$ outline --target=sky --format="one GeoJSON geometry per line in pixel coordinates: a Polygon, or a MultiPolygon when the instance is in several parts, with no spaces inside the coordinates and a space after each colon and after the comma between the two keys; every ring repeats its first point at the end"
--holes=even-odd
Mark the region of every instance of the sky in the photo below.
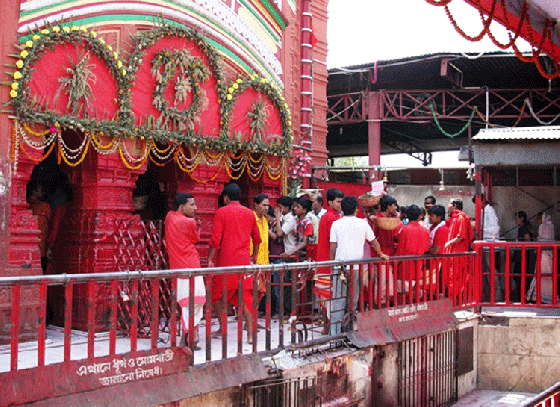
{"type": "MultiPolygon", "coordinates": [[[[327,38],[328,43],[327,68],[342,67],[370,63],[380,60],[389,60],[441,52],[473,53],[501,51],[486,35],[480,42],[470,42],[459,34],[452,25],[443,7],[430,5],[424,0],[329,0],[328,7],[327,38]]],[[[448,7],[462,31],[474,37],[482,30],[483,25],[477,10],[462,0],[453,0],[448,7]]],[[[432,168],[449,167],[466,167],[468,162],[458,162],[458,151],[434,153],[432,168]]],[[[396,162],[405,167],[422,167],[421,162],[405,154],[381,156],[381,165],[391,166],[396,162]]],[[[507,31],[498,23],[491,23],[491,32],[502,42],[508,42],[507,31]]],[[[519,41],[518,46],[523,50],[529,50],[527,43],[519,41]]]]}
{"type": "MultiPolygon", "coordinates": [[[[378,60],[388,60],[441,52],[486,52],[499,50],[486,35],[480,42],[470,42],[457,33],[446,14],[443,7],[434,6],[423,0],[329,0],[327,30],[328,49],[327,64],[329,68],[341,67],[374,62],[378,60]]],[[[471,36],[477,35],[482,29],[482,22],[477,10],[462,0],[453,0],[448,7],[461,29],[471,36]]],[[[506,30],[496,21],[491,24],[491,32],[502,42],[507,42],[506,30]]],[[[518,46],[524,46],[521,41],[518,46]]]]}

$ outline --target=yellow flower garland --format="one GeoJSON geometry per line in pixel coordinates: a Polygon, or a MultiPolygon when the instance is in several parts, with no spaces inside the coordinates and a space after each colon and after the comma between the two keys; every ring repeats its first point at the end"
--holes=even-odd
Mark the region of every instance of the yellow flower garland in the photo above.
{"type": "MultiPolygon", "coordinates": [[[[75,167],[78,165],[82,163],[86,156],[90,144],[90,140],[88,139],[87,138],[87,142],[81,157],[80,157],[78,161],[73,163],[69,161],[64,153],[60,154],[65,163],[71,167],[75,167]]],[[[59,151],[63,151],[63,149],[59,147],[59,151]]],[[[52,143],[53,147],[55,143],[52,143]]]]}
{"type": "Polygon", "coordinates": [[[191,158],[186,155],[183,144],[171,144],[163,149],[158,147],[155,140],[147,139],[144,145],[144,150],[140,158],[135,159],[126,152],[121,140],[112,139],[104,145],[101,140],[102,133],[86,131],[83,147],[73,150],[66,151],[69,147],[65,145],[59,132],[57,142],[55,137],[35,142],[25,138],[26,134],[39,138],[45,138],[52,130],[35,131],[26,123],[16,122],[12,134],[11,160],[15,163],[17,159],[17,154],[20,149],[34,162],[41,162],[51,153],[58,143],[57,158],[59,165],[62,161],[71,167],[75,167],[84,161],[91,144],[98,153],[111,154],[118,149],[119,155],[125,167],[131,170],[139,170],[149,160],[157,166],[162,167],[171,159],[176,162],[180,169],[189,174],[194,181],[204,183],[215,180],[219,175],[223,166],[229,177],[234,180],[239,180],[247,170],[247,176],[256,183],[265,172],[272,182],[283,178],[283,190],[287,191],[285,158],[252,153],[248,151],[243,151],[236,155],[230,151],[215,152],[208,150],[199,149],[189,146],[191,158]],[[212,167],[217,167],[217,172],[207,179],[197,179],[193,174],[200,164],[212,167]],[[48,148],[47,152],[39,158],[35,158],[26,150],[24,143],[35,149],[48,148]],[[16,133],[18,126],[22,133],[23,143],[18,143],[19,138],[16,133]]]}
{"type": "Polygon", "coordinates": [[[144,156],[141,160],[137,166],[130,165],[126,159],[125,159],[122,147],[120,143],[118,145],[118,149],[121,159],[126,167],[130,170],[137,170],[139,169],[145,164],[147,156],[144,156]]]}

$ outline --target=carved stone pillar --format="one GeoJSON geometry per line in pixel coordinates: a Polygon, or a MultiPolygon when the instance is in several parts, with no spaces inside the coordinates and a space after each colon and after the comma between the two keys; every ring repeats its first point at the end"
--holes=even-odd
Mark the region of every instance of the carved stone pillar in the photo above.
{"type": "MultiPolygon", "coordinates": [[[[39,240],[39,235],[37,217],[33,215],[26,201],[26,186],[29,181],[35,162],[23,154],[19,154],[18,171],[12,174],[11,197],[11,211],[8,266],[0,272],[1,276],[15,276],[38,275],[42,273],[40,265],[40,256],[38,244],[39,240]]],[[[28,286],[23,286],[21,290],[19,341],[30,341],[36,339],[39,308],[38,289],[28,286]]],[[[12,291],[7,288],[2,288],[0,292],[0,344],[6,344],[10,343],[11,311],[12,291]]]]}

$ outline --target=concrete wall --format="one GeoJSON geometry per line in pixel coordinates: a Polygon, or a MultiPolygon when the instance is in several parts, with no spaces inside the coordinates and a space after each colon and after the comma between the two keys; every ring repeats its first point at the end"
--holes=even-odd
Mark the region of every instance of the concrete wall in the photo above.
{"type": "MultiPolygon", "coordinates": [[[[548,208],[547,213],[552,216],[552,222],[555,226],[556,239],[560,239],[560,213],[556,209],[560,209],[560,204],[555,206],[554,205],[560,198],[560,187],[548,186],[523,186],[519,188],[501,186],[492,188],[493,202],[493,206],[496,210],[501,228],[502,237],[513,239],[517,238],[517,230],[514,218],[514,213],[518,211],[525,211],[530,219],[541,211],[545,210],[548,206],[553,205],[552,208],[548,208]]],[[[534,218],[530,220],[537,231],[537,219],[534,218]]]]}
{"type": "Polygon", "coordinates": [[[237,407],[242,406],[242,393],[239,388],[230,388],[225,390],[206,394],[162,406],[160,407],[188,407],[197,406],[220,407],[237,407]]]}
{"type": "Polygon", "coordinates": [[[475,193],[475,186],[446,186],[444,191],[440,191],[438,185],[417,186],[401,185],[394,186],[388,185],[387,189],[387,193],[397,199],[399,206],[407,206],[413,204],[424,207],[424,198],[431,195],[436,198],[436,203],[444,206],[447,211],[447,206],[451,198],[460,198],[463,200],[464,210],[470,217],[474,217],[475,213],[475,207],[472,202],[472,198],[475,193]]]}
{"type": "Polygon", "coordinates": [[[484,389],[538,393],[560,381],[560,318],[524,318],[484,317],[481,321],[478,328],[478,369],[477,380],[479,389],[484,389]]]}
{"type": "MultiPolygon", "coordinates": [[[[469,328],[473,328],[473,370],[463,373],[458,376],[458,398],[462,397],[471,391],[477,388],[478,353],[478,317],[468,318],[460,322],[459,331],[469,328]]],[[[463,352],[459,344],[458,354],[459,353],[463,352]]]]}

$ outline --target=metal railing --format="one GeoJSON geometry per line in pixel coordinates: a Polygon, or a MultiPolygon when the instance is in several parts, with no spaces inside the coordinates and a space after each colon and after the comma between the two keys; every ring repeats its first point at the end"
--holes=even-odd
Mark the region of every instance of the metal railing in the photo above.
{"type": "Polygon", "coordinates": [[[560,382],[559,382],[527,401],[522,404],[521,407],[556,407],[560,406],[560,382]]]}
{"type": "Polygon", "coordinates": [[[477,267],[480,285],[477,290],[479,296],[477,300],[481,305],[524,307],[558,307],[558,251],[560,247],[560,242],[501,242],[476,241],[472,247],[477,253],[477,267]]]}
{"type": "MultiPolygon", "coordinates": [[[[345,336],[344,332],[352,328],[355,312],[450,297],[456,309],[473,306],[476,298],[474,272],[474,252],[453,255],[394,257],[389,262],[373,259],[343,263],[337,261],[321,262],[307,262],[200,269],[113,272],[92,274],[6,277],[0,278],[0,286],[10,303],[10,348],[9,369],[3,365],[1,371],[12,371],[79,359],[91,359],[140,350],[177,345],[180,332],[180,308],[176,305],[177,277],[190,278],[191,296],[188,327],[194,327],[193,317],[194,277],[204,276],[207,291],[202,334],[206,347],[195,353],[194,363],[204,363],[234,357],[238,355],[272,351],[345,336]],[[266,288],[264,313],[258,318],[257,278],[253,278],[253,331],[251,345],[245,342],[242,312],[236,320],[224,305],[222,314],[216,315],[216,304],[211,304],[212,275],[232,273],[257,276],[260,272],[265,276],[266,288]],[[47,292],[58,286],[63,291],[62,354],[59,359],[48,354],[46,343],[47,292]],[[20,309],[31,300],[37,304],[36,348],[36,359],[20,366],[20,309]],[[279,273],[280,313],[277,321],[272,319],[272,273],[279,273]],[[329,298],[315,297],[314,285],[322,277],[331,279],[333,295],[329,298]],[[83,355],[74,349],[72,338],[78,325],[84,332],[81,338],[88,338],[83,355]],[[212,328],[219,320],[225,321],[228,327],[221,337],[221,352],[217,352],[219,341],[212,340],[212,328]],[[126,302],[128,322],[124,325],[119,319],[123,317],[121,302],[126,302]],[[76,305],[76,298],[88,304],[86,316],[76,305]],[[161,284],[171,288],[171,295],[161,295],[161,284]],[[141,290],[144,300],[150,303],[149,311],[139,303],[141,290]],[[464,274],[452,281],[449,276],[460,272],[464,274]],[[282,302],[285,297],[292,307],[286,307],[282,302]],[[21,296],[25,289],[25,302],[21,296]],[[98,346],[104,340],[105,346],[98,346]]],[[[194,342],[194,329],[189,329],[189,344],[194,342]]],[[[242,279],[239,278],[238,297],[242,298],[242,279]]]]}

